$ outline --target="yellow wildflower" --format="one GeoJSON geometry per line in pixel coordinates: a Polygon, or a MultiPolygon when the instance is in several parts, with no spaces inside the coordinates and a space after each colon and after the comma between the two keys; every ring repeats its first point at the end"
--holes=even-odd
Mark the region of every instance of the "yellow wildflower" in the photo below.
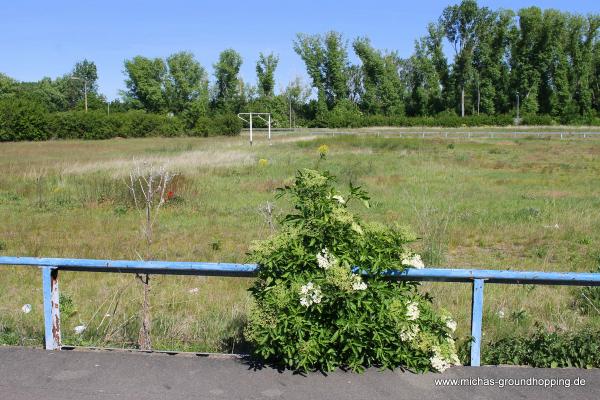
{"type": "Polygon", "coordinates": [[[329,151],[329,147],[325,144],[323,144],[318,148],[318,152],[321,158],[322,158],[326,157],[329,151]]]}

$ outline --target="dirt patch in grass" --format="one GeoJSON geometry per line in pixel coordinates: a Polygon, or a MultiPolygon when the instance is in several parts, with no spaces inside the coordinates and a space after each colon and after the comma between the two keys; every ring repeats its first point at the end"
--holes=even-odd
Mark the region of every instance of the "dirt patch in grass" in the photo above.
{"type": "Polygon", "coordinates": [[[397,174],[387,175],[368,176],[364,178],[365,181],[370,182],[376,185],[380,186],[393,185],[397,185],[406,181],[406,176],[397,174]]]}
{"type": "Polygon", "coordinates": [[[164,165],[170,169],[180,171],[188,171],[192,169],[206,167],[221,167],[241,165],[248,165],[254,163],[254,156],[247,152],[236,150],[208,151],[202,150],[197,150],[183,153],[171,156],[155,156],[126,159],[117,159],[102,161],[96,161],[87,163],[83,162],[66,164],[62,170],[64,174],[74,175],[110,171],[116,177],[127,175],[134,165],[140,162],[145,162],[157,165],[164,165]]]}
{"type": "Polygon", "coordinates": [[[572,196],[572,192],[563,191],[557,190],[548,190],[550,191],[545,191],[539,192],[539,195],[545,197],[553,198],[554,199],[567,197],[572,196]]]}

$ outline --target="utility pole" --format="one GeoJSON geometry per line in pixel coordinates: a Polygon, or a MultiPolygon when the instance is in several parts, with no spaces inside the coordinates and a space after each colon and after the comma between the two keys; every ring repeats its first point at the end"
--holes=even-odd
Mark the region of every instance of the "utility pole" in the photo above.
{"type": "Polygon", "coordinates": [[[516,116],[517,120],[519,120],[520,104],[520,100],[519,93],[517,90],[516,95],[516,116]]]}

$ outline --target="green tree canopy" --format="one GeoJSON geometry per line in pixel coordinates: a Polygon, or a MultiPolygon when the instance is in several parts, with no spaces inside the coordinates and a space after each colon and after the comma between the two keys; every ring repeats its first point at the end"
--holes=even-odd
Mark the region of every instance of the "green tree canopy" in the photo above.
{"type": "Polygon", "coordinates": [[[322,112],[325,105],[331,110],[337,102],[343,99],[348,99],[349,95],[349,88],[350,68],[347,51],[347,44],[340,33],[332,31],[322,35],[314,35],[298,34],[294,45],[294,49],[304,62],[313,85],[317,90],[319,108],[322,112]]]}
{"type": "Polygon", "coordinates": [[[240,85],[241,81],[238,75],[242,64],[242,56],[233,49],[227,49],[220,53],[218,62],[213,65],[214,69],[214,73],[216,80],[214,103],[217,108],[233,111],[238,107],[237,103],[242,92],[240,85]]]}
{"type": "Polygon", "coordinates": [[[465,88],[473,74],[472,63],[473,53],[478,43],[479,38],[477,33],[486,16],[489,11],[487,8],[479,8],[475,0],[463,0],[460,4],[449,6],[445,8],[439,21],[444,30],[446,37],[453,46],[455,53],[455,60],[452,70],[453,79],[456,92],[459,93],[461,115],[465,116],[465,88]]]}
{"type": "Polygon", "coordinates": [[[2,73],[0,73],[0,97],[2,97],[10,94],[14,92],[15,88],[17,85],[17,81],[6,75],[2,73]]]}
{"type": "Polygon", "coordinates": [[[373,48],[368,38],[359,38],[354,41],[353,46],[354,50],[361,61],[362,83],[362,92],[360,101],[362,109],[366,112],[372,114],[395,115],[402,115],[404,112],[404,105],[403,101],[404,93],[404,85],[399,75],[400,61],[399,57],[394,53],[384,53],[373,48]]]}
{"type": "Polygon", "coordinates": [[[57,80],[57,84],[65,100],[68,109],[74,109],[78,103],[83,102],[86,89],[89,94],[98,94],[98,79],[97,68],[94,62],[84,59],[84,60],[77,62],[70,73],[65,75],[57,80]]]}
{"type": "Polygon", "coordinates": [[[124,66],[127,77],[126,82],[127,91],[124,96],[135,104],[151,112],[160,112],[164,111],[166,106],[165,91],[165,80],[167,73],[167,66],[163,59],[159,58],[152,59],[141,56],[137,56],[130,60],[125,60],[124,66]]]}
{"type": "Polygon", "coordinates": [[[193,53],[185,52],[181,52],[170,55],[167,59],[166,63],[168,67],[168,73],[165,80],[165,88],[166,102],[170,111],[176,114],[182,113],[194,106],[203,108],[205,113],[208,105],[208,77],[206,71],[194,57],[193,53]]]}
{"type": "Polygon", "coordinates": [[[256,70],[258,79],[258,88],[260,96],[269,97],[274,95],[275,82],[274,73],[277,67],[280,58],[272,53],[265,56],[262,52],[259,55],[259,59],[256,66],[256,70]]]}

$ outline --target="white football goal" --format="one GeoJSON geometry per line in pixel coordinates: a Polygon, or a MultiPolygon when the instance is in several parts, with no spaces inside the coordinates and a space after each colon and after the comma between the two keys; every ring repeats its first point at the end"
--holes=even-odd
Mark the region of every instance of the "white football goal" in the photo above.
{"type": "Polygon", "coordinates": [[[269,145],[271,145],[271,113],[262,113],[251,112],[247,113],[237,113],[237,117],[249,124],[249,139],[251,147],[253,143],[253,117],[258,118],[266,123],[268,127],[268,137],[269,145]]]}

